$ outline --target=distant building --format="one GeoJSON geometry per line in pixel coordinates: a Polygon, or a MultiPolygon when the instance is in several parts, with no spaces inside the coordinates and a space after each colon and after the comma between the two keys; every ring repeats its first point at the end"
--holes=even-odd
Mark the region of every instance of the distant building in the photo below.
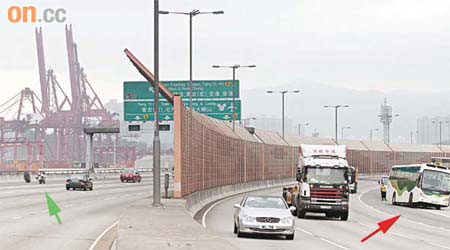
{"type": "MultiPolygon", "coordinates": [[[[433,121],[450,121],[450,116],[443,116],[441,117],[422,117],[417,120],[417,132],[418,130],[417,140],[419,144],[439,144],[440,131],[440,127],[439,123],[433,123],[433,121]]],[[[442,125],[442,144],[450,144],[450,124],[444,123],[442,125]]]]}

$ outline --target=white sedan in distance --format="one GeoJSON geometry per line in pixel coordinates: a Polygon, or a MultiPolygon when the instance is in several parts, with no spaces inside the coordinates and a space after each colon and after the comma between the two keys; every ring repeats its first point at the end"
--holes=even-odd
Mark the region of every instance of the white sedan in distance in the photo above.
{"type": "Polygon", "coordinates": [[[250,195],[244,196],[240,204],[234,204],[235,209],[234,218],[234,232],[239,238],[246,234],[268,234],[285,236],[287,240],[293,240],[295,233],[295,221],[292,212],[297,208],[293,207],[289,207],[283,198],[279,196],[271,196],[250,195]]]}

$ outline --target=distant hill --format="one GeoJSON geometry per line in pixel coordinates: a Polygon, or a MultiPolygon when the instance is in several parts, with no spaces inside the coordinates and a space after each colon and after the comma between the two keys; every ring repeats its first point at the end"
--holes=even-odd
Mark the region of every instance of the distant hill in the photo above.
{"type": "Polygon", "coordinates": [[[393,106],[393,113],[401,116],[394,118],[391,128],[391,142],[410,142],[410,131],[416,130],[417,118],[425,116],[448,115],[450,106],[450,92],[435,92],[421,93],[404,90],[384,92],[369,90],[357,90],[328,86],[323,84],[307,81],[299,81],[295,84],[287,85],[270,88],[242,90],[243,104],[243,117],[258,116],[262,115],[276,117],[281,117],[281,95],[267,94],[266,90],[300,90],[301,94],[287,94],[285,100],[286,116],[293,120],[295,125],[299,122],[309,122],[308,134],[316,127],[322,136],[334,136],[334,111],[323,107],[324,105],[347,104],[351,107],[339,110],[339,135],[341,126],[351,126],[352,130],[345,133],[348,139],[368,139],[370,128],[379,128],[381,132],[376,132],[378,139],[382,138],[382,126],[379,120],[380,107],[386,96],[389,105],[393,106]]]}

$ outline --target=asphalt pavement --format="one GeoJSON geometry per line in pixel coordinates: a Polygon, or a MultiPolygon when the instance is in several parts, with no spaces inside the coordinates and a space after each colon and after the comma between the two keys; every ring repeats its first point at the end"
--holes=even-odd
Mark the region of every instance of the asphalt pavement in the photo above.
{"type": "Polygon", "coordinates": [[[121,183],[118,177],[94,180],[94,191],[65,191],[65,180],[52,180],[41,186],[34,179],[29,185],[23,182],[7,183],[1,183],[0,188],[0,249],[27,250],[31,249],[35,250],[88,249],[98,236],[110,225],[119,220],[126,208],[130,206],[133,202],[141,200],[151,195],[151,178],[144,176],[141,183],[121,183]],[[51,197],[61,209],[60,217],[62,221],[61,225],[57,224],[56,217],[49,217],[46,201],[45,192],[48,192],[51,197]]]}
{"type": "MultiPolygon", "coordinates": [[[[450,249],[450,209],[446,208],[441,210],[413,208],[398,206],[393,206],[388,202],[381,201],[376,182],[370,181],[361,181],[359,185],[359,193],[351,195],[349,221],[325,218],[323,214],[309,214],[303,219],[296,218],[296,233],[294,241],[286,241],[283,237],[269,236],[252,236],[245,238],[237,238],[233,231],[233,217],[234,211],[233,204],[240,202],[242,195],[223,200],[213,205],[210,209],[206,209],[207,213],[200,216],[199,222],[204,224],[208,230],[228,241],[239,249],[252,250],[261,250],[272,249],[276,250],[309,249],[390,249],[432,249],[441,250],[450,249]],[[362,244],[360,240],[378,228],[377,222],[391,218],[396,215],[402,215],[395,225],[384,235],[380,232],[362,244]]],[[[252,193],[272,195],[281,195],[282,188],[273,188],[252,193]]]]}

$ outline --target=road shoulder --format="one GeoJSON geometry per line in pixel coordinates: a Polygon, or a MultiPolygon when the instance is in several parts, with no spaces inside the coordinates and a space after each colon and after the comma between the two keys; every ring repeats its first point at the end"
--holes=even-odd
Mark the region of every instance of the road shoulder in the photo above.
{"type": "Polygon", "coordinates": [[[148,250],[159,249],[186,249],[207,250],[212,249],[233,250],[237,249],[229,242],[209,232],[199,224],[186,212],[184,200],[163,200],[164,207],[160,208],[156,208],[152,207],[150,199],[145,199],[131,205],[123,215],[119,223],[119,232],[117,242],[117,249],[122,250],[135,250],[144,249],[148,250]]]}

